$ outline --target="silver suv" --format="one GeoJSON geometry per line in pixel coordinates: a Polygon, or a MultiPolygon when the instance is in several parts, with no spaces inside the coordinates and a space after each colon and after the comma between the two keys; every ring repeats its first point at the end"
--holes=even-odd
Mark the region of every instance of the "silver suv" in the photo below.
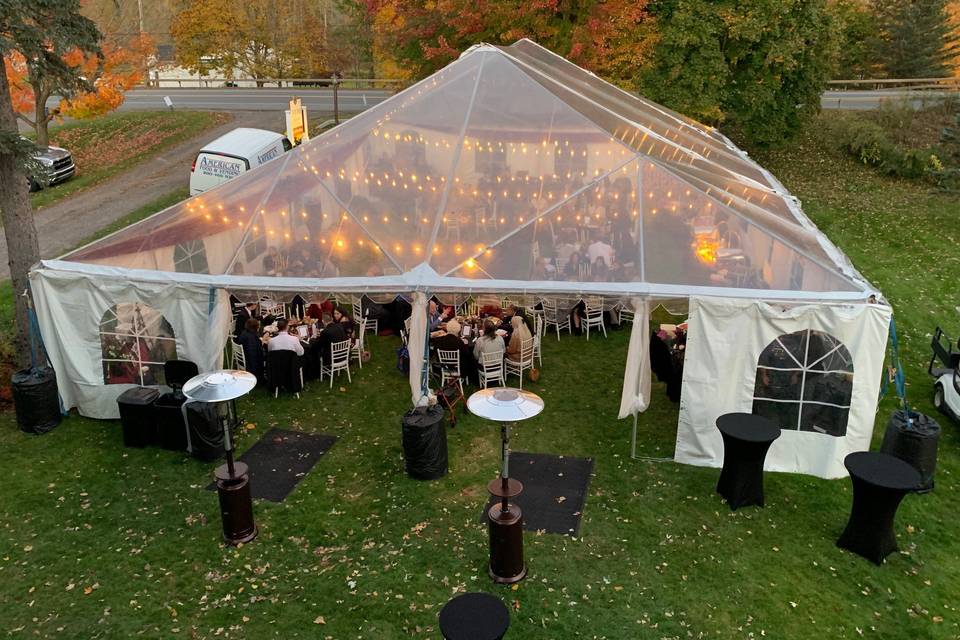
{"type": "Polygon", "coordinates": [[[75,174],[76,168],[71,154],[68,150],[54,146],[49,146],[35,153],[34,157],[42,166],[46,174],[45,180],[35,176],[30,177],[30,191],[36,191],[46,186],[52,186],[68,180],[75,174]]]}

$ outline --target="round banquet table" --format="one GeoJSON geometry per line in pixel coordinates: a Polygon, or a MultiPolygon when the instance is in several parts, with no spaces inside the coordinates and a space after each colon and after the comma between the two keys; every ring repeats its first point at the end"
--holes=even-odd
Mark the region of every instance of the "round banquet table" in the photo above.
{"type": "Polygon", "coordinates": [[[850,475],[853,488],[853,500],[851,513],[847,526],[837,542],[837,546],[853,552],[879,565],[883,562],[884,558],[898,549],[893,526],[897,508],[905,495],[920,485],[922,476],[912,465],[889,454],[877,452],[855,452],[846,456],[844,463],[850,475]]]}
{"type": "Polygon", "coordinates": [[[731,510],[750,505],[764,506],[763,481],[763,467],[766,454],[770,446],[780,435],[780,429],[765,417],[744,413],[729,413],[717,418],[716,425],[722,436],[724,447],[724,455],[722,468],[716,491],[727,500],[731,510]]]}
{"type": "Polygon", "coordinates": [[[463,594],[452,599],[439,612],[439,627],[444,640],[499,640],[504,637],[510,624],[509,611],[500,598],[484,593],[475,592],[463,594]]]}

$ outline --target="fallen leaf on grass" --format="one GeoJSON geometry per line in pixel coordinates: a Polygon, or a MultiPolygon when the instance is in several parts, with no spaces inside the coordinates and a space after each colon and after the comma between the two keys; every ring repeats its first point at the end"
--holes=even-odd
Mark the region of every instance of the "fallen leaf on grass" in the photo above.
{"type": "Polygon", "coordinates": [[[314,620],[314,624],[322,625],[326,625],[325,619],[323,616],[319,616],[314,620]]]}

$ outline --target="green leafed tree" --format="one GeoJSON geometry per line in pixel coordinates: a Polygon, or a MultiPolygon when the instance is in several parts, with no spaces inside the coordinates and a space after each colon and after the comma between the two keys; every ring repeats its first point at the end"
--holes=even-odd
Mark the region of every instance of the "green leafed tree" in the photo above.
{"type": "Polygon", "coordinates": [[[875,41],[878,29],[877,18],[869,0],[833,0],[828,6],[836,21],[840,40],[839,41],[836,75],[837,79],[850,79],[875,78],[882,74],[881,70],[875,55],[875,41]]]}
{"type": "MultiPolygon", "coordinates": [[[[33,77],[49,79],[53,85],[67,89],[85,87],[79,68],[66,63],[63,54],[75,49],[90,54],[99,54],[100,34],[93,22],[80,15],[80,0],[0,0],[0,53],[4,57],[19,55],[27,60],[33,77]]],[[[7,75],[0,72],[0,208],[8,251],[10,271],[14,292],[18,294],[29,288],[28,271],[40,258],[37,234],[28,192],[28,176],[33,169],[32,154],[36,147],[20,138],[7,75]]],[[[29,364],[29,349],[25,347],[29,328],[26,300],[20,295],[16,295],[17,352],[21,365],[29,364]]]]}
{"type": "Polygon", "coordinates": [[[946,0],[873,0],[873,10],[878,24],[874,44],[874,57],[888,78],[922,78],[945,77],[951,75],[951,66],[960,52],[960,43],[949,16],[946,0]]]}
{"type": "Polygon", "coordinates": [[[805,120],[819,110],[820,96],[835,66],[837,49],[837,26],[824,0],[662,0],[652,5],[660,39],[652,60],[641,72],[640,90],[648,97],[705,122],[726,127],[753,144],[764,145],[780,142],[799,130],[805,120]]]}

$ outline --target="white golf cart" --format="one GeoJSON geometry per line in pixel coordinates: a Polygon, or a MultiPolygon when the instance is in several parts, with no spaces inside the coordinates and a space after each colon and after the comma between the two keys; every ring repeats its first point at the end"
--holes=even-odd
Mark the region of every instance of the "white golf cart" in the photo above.
{"type": "Polygon", "coordinates": [[[960,350],[955,350],[954,344],[960,349],[960,345],[944,334],[941,328],[937,327],[931,343],[933,354],[927,371],[936,379],[933,403],[936,409],[956,422],[960,422],[960,350]],[[934,368],[937,361],[944,366],[934,368]]]}

